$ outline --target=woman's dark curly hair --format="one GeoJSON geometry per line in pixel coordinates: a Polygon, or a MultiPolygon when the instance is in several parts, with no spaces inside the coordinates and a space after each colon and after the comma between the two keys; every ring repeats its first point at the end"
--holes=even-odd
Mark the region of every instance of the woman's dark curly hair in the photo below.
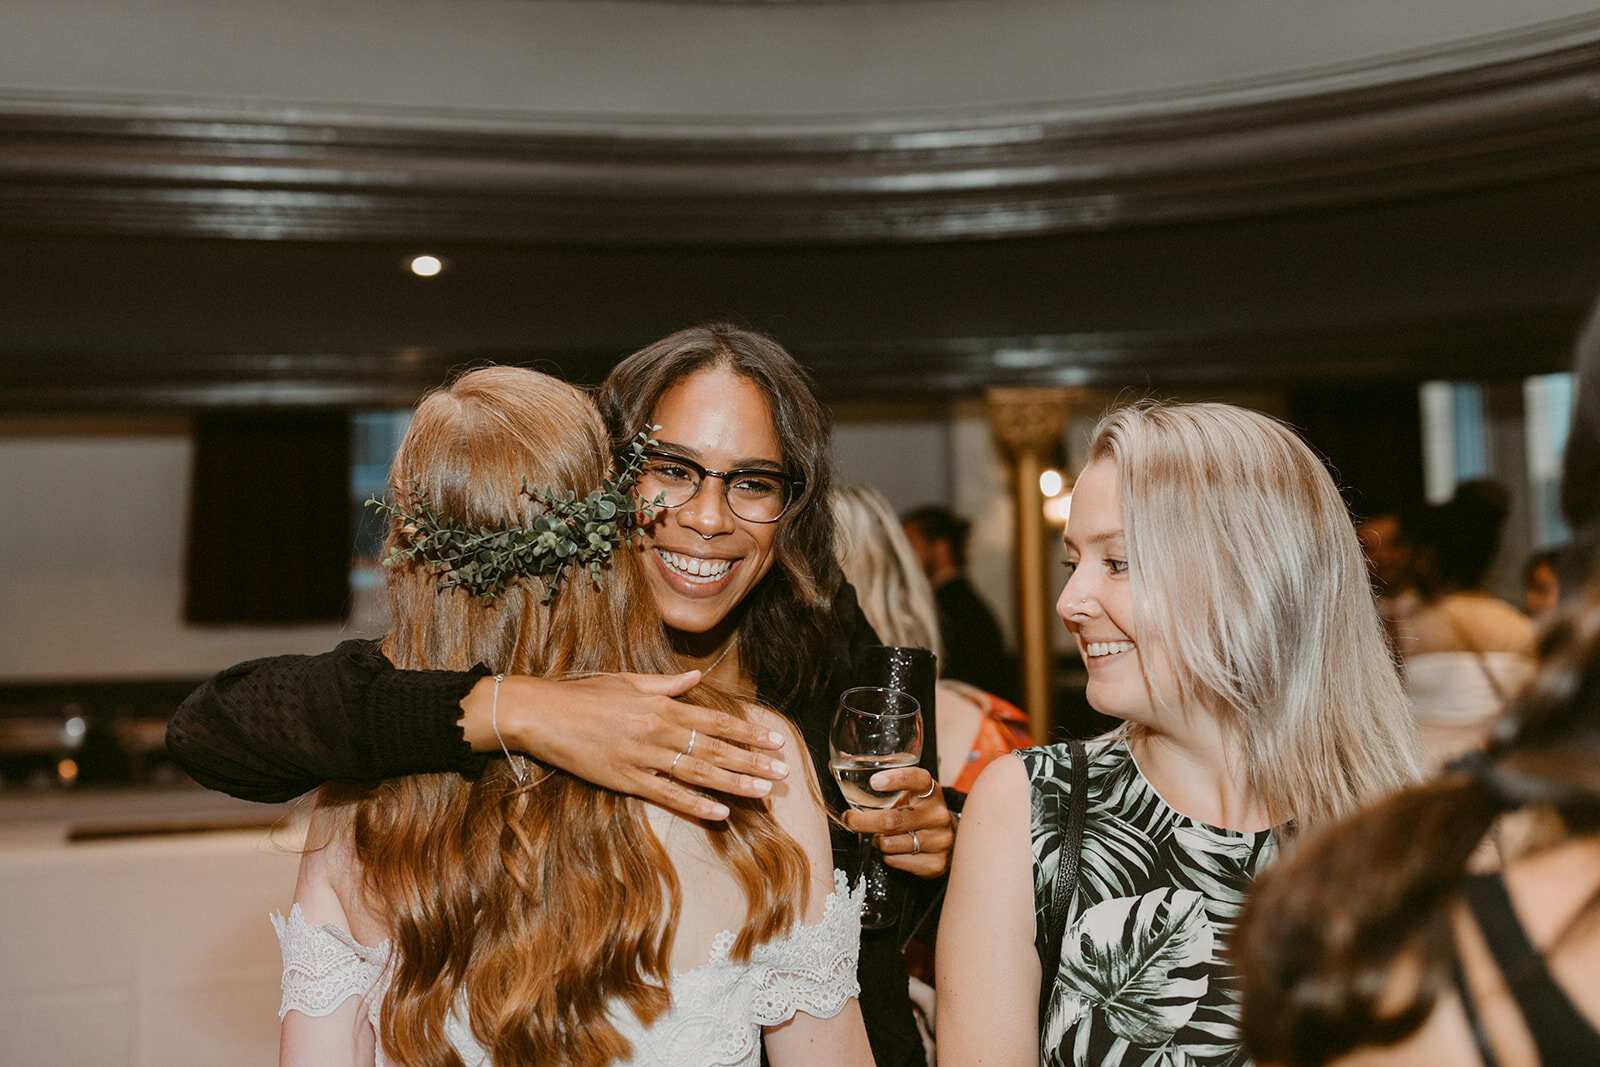
{"type": "Polygon", "coordinates": [[[617,449],[624,448],[642,428],[648,427],[661,398],[668,390],[703,369],[725,369],[753,383],[766,397],[787,472],[804,483],[798,496],[778,524],[775,565],[741,604],[738,641],[740,662],[757,680],[760,699],[780,708],[819,683],[817,672],[832,661],[827,651],[828,621],[840,577],[834,557],[834,525],[829,499],[831,484],[831,424],[805,370],[780,344],[765,335],[724,323],[711,323],[683,329],[640,350],[619,363],[601,385],[595,399],[617,449]]]}

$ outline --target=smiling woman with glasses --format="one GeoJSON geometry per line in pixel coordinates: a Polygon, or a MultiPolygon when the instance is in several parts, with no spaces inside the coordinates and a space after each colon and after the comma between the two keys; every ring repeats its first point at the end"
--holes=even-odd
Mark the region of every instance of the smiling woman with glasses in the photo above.
{"type": "Polygon", "coordinates": [[[731,512],[741,520],[762,524],[775,522],[782,517],[805,483],[782,471],[760,468],[744,468],[727,471],[710,470],[693,460],[664,450],[648,450],[640,476],[639,491],[642,500],[659,500],[659,506],[670,508],[682,506],[695,498],[707,477],[721,481],[723,496],[731,512]]]}

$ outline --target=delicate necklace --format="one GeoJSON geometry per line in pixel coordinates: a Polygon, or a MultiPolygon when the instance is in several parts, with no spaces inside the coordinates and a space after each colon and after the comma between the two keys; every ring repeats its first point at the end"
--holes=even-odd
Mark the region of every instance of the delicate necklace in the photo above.
{"type": "Polygon", "coordinates": [[[702,678],[707,677],[714,671],[733,649],[737,644],[737,631],[722,651],[708,667],[702,669],[702,678]]]}

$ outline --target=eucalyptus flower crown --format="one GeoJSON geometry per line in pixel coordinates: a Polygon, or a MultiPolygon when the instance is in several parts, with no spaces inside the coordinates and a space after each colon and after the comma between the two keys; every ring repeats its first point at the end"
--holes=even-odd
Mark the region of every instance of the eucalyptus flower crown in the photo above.
{"type": "Polygon", "coordinates": [[[526,525],[499,528],[480,525],[475,529],[441,523],[416,477],[411,480],[407,502],[390,503],[374,497],[365,504],[398,520],[406,545],[393,548],[382,562],[385,567],[417,562],[437,577],[438,590],[461,589],[475,597],[495,597],[517,578],[546,577],[542,601],[547,602],[554,596],[565,568],[572,562],[585,569],[596,584],[616,549],[642,534],[641,526],[660,499],[639,503],[633,492],[656,426],[641,432],[620,459],[618,473],[581,499],[572,491],[558,492],[548,485],[541,489],[530,486],[525,477],[518,494],[544,506],[526,525]]]}

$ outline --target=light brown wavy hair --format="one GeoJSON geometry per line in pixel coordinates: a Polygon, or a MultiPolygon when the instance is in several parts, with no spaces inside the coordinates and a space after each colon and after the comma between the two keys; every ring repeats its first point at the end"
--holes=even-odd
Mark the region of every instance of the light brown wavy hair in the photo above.
{"type": "MultiPolygon", "coordinates": [[[[463,1006],[472,1032],[496,1063],[603,1064],[629,1055],[630,1046],[606,1015],[617,1003],[649,1025],[670,1007],[670,961],[682,894],[673,863],[648,825],[641,801],[593,786],[558,770],[535,767],[527,783],[519,782],[507,760],[491,759],[480,775],[419,774],[328,798],[361,866],[363,904],[389,923],[398,960],[380,1014],[379,1041],[395,1063],[462,1067],[444,1032],[445,1019],[463,1006]]],[[[679,669],[655,611],[638,552],[622,548],[597,584],[575,567],[545,604],[543,579],[520,579],[492,599],[436,588],[436,578],[414,562],[386,569],[391,626],[383,651],[399,669],[466,670],[483,663],[493,671],[559,678],[622,671],[673,673],[679,669]]],[[[585,495],[609,472],[607,433],[590,401],[574,387],[542,374],[507,366],[471,371],[421,400],[391,471],[390,493],[400,494],[416,479],[443,523],[499,527],[528,522],[540,505],[518,495],[522,481],[585,495]]],[[[731,953],[737,959],[791,927],[806,905],[808,858],[759,803],[731,801],[727,823],[707,830],[714,847],[742,887],[749,910],[731,953]]],[[[745,718],[742,704],[708,685],[688,698],[745,718]]],[[[401,544],[398,524],[392,522],[386,548],[401,544]]]]}

